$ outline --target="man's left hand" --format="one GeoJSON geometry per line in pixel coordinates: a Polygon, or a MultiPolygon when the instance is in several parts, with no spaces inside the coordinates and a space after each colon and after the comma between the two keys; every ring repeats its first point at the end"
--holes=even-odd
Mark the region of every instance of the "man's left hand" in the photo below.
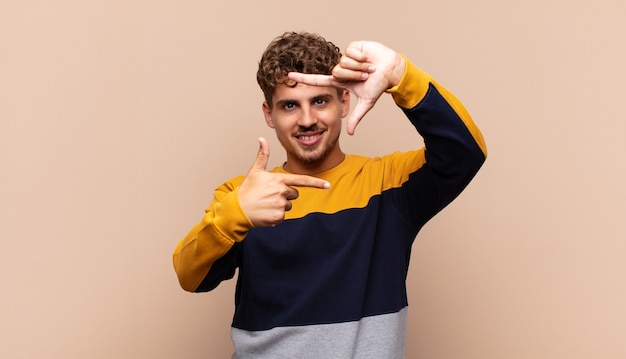
{"type": "Polygon", "coordinates": [[[394,51],[379,43],[367,41],[357,41],[349,44],[339,62],[334,68],[331,75],[321,75],[297,73],[293,72],[288,74],[289,79],[297,82],[317,86],[331,86],[344,88],[354,93],[357,99],[357,103],[347,122],[347,133],[353,135],[358,124],[365,115],[375,104],[383,92],[399,83],[404,73],[406,64],[404,58],[394,51]]]}

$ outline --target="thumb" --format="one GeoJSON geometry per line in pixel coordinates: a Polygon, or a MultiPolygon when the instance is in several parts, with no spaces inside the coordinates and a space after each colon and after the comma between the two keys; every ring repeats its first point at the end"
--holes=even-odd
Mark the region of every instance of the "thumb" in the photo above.
{"type": "Polygon", "coordinates": [[[357,103],[350,116],[347,122],[347,131],[349,135],[353,135],[357,126],[362,119],[370,110],[374,104],[369,101],[361,99],[357,99],[357,103]]]}
{"type": "Polygon", "coordinates": [[[259,150],[257,156],[253,165],[252,164],[252,169],[262,170],[266,170],[270,154],[269,145],[266,139],[262,137],[258,138],[259,144],[259,150]]]}

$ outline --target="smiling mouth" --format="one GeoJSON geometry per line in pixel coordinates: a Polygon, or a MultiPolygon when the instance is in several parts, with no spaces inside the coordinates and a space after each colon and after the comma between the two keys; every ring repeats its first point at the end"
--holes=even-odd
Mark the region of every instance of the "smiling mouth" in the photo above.
{"type": "Polygon", "coordinates": [[[312,146],[318,143],[321,139],[324,132],[324,131],[314,133],[310,134],[310,133],[305,134],[295,135],[295,137],[300,144],[306,146],[312,146]]]}
{"type": "Polygon", "coordinates": [[[314,139],[320,135],[312,135],[310,136],[297,136],[298,139],[305,141],[309,141],[314,139]]]}

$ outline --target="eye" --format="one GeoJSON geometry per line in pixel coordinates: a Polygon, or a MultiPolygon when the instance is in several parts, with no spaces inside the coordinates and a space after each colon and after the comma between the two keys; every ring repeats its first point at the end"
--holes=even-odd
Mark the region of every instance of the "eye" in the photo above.
{"type": "Polygon", "coordinates": [[[287,110],[294,109],[296,106],[296,104],[292,102],[287,102],[283,105],[283,109],[287,110]]]}
{"type": "Polygon", "coordinates": [[[325,98],[315,98],[313,102],[314,105],[324,105],[329,101],[325,98]]]}

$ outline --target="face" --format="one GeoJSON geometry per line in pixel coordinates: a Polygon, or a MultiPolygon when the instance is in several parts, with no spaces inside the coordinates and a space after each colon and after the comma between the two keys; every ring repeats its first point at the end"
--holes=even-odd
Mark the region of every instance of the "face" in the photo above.
{"type": "Polygon", "coordinates": [[[276,131],[277,137],[287,154],[287,162],[285,169],[293,173],[312,174],[327,170],[339,164],[343,160],[344,155],[339,146],[338,141],[342,126],[341,121],[349,112],[350,94],[346,91],[341,92],[341,97],[335,87],[312,86],[299,83],[292,88],[283,84],[278,85],[272,98],[272,108],[266,103],[262,104],[267,125],[276,131]]]}

